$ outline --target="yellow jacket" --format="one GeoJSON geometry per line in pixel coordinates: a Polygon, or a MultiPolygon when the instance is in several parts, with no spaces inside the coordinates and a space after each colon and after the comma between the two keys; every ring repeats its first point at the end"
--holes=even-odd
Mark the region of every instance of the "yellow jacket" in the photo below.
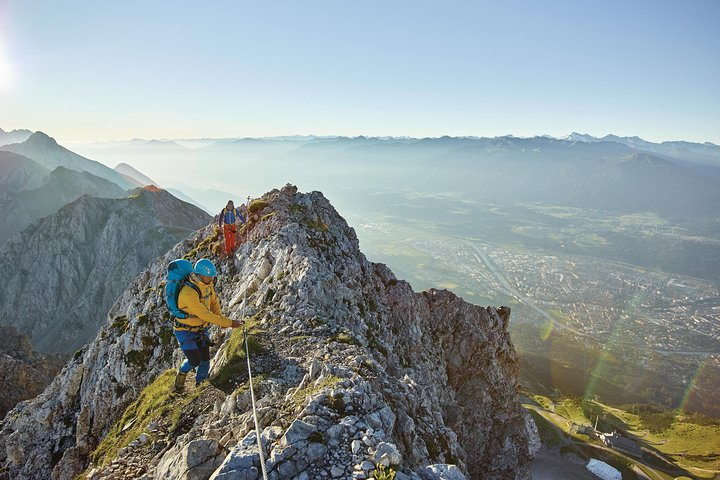
{"type": "MultiPolygon", "coordinates": [[[[178,307],[189,315],[187,319],[177,319],[178,322],[189,327],[204,327],[211,323],[222,327],[232,327],[232,320],[222,316],[219,300],[215,292],[213,284],[204,284],[195,274],[191,274],[188,280],[196,286],[200,290],[200,295],[190,286],[184,285],[180,291],[178,299],[178,307]]],[[[175,330],[188,330],[191,328],[183,328],[176,325],[175,330]]]]}

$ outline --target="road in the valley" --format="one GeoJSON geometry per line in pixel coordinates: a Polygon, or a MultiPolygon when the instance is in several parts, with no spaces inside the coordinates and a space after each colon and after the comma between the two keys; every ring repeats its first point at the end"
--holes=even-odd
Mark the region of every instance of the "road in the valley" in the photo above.
{"type": "Polygon", "coordinates": [[[485,252],[482,251],[477,245],[469,241],[465,241],[474,251],[476,260],[487,268],[495,277],[508,294],[509,294],[517,300],[531,308],[548,320],[555,326],[559,328],[568,330],[578,335],[586,336],[592,338],[588,335],[558,321],[551,315],[541,308],[511,285],[505,276],[500,272],[498,268],[485,252]]]}

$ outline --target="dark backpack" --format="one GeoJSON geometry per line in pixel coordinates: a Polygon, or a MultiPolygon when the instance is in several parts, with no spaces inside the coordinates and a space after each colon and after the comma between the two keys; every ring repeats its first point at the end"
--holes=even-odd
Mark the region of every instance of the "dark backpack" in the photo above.
{"type": "Polygon", "coordinates": [[[190,274],[193,273],[193,266],[190,261],[183,259],[176,259],[168,264],[168,271],[166,276],[165,297],[165,301],[168,309],[172,316],[179,319],[183,319],[188,318],[188,314],[180,310],[177,303],[180,291],[184,285],[189,286],[195,290],[200,297],[201,293],[197,286],[188,281],[190,274]]]}

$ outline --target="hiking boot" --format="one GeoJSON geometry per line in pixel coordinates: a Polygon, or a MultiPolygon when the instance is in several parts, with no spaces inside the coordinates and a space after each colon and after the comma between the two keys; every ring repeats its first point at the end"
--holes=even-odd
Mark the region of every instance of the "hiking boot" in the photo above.
{"type": "Polygon", "coordinates": [[[174,384],[174,389],[177,393],[183,390],[187,374],[179,371],[177,375],[176,376],[174,384]]]}

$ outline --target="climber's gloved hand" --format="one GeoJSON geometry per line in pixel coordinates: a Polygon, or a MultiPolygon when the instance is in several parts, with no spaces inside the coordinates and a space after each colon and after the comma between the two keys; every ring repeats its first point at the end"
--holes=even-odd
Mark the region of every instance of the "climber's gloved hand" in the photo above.
{"type": "Polygon", "coordinates": [[[242,320],[232,320],[232,323],[231,328],[238,328],[244,326],[245,322],[242,320]]]}

